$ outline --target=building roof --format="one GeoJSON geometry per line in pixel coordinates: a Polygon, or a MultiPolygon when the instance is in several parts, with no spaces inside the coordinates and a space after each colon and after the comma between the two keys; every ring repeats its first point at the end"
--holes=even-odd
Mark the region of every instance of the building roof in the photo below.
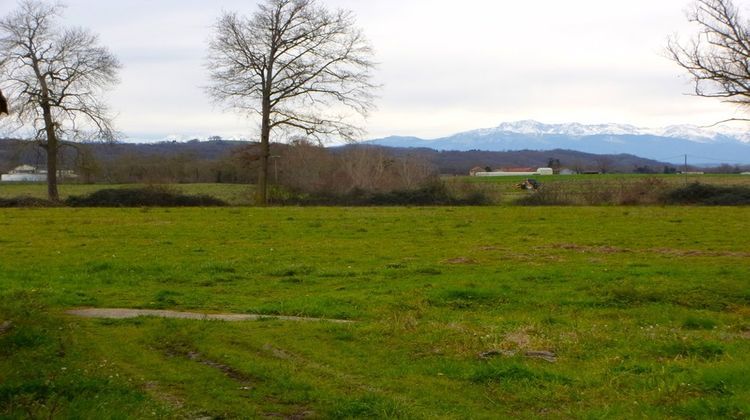
{"type": "Polygon", "coordinates": [[[36,167],[29,165],[22,165],[15,168],[14,168],[12,172],[34,172],[38,169],[36,167]]]}
{"type": "Polygon", "coordinates": [[[504,172],[536,172],[538,168],[524,167],[509,167],[500,169],[504,172]]]}

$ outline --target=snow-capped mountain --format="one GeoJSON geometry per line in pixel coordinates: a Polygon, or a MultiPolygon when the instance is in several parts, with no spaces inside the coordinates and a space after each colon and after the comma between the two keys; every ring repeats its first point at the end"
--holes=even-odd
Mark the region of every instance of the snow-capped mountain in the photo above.
{"type": "Polygon", "coordinates": [[[514,122],[505,122],[494,128],[475,130],[458,134],[462,135],[472,135],[487,136],[500,133],[507,134],[511,133],[542,136],[547,135],[584,136],[611,135],[648,135],[691,140],[702,142],[723,137],[729,137],[744,142],[750,142],[750,129],[746,130],[725,127],[714,129],[706,128],[693,125],[675,125],[659,128],[643,128],[625,124],[602,124],[586,125],[578,123],[556,124],[546,124],[532,120],[525,120],[514,122]]]}
{"type": "Polygon", "coordinates": [[[606,124],[586,125],[577,123],[561,124],[546,124],[531,120],[502,123],[496,127],[469,131],[438,139],[426,140],[413,137],[391,137],[370,141],[374,144],[395,147],[422,147],[440,150],[482,150],[493,151],[566,149],[599,154],[617,154],[624,153],[667,162],[681,162],[687,153],[693,163],[715,163],[720,162],[742,164],[750,164],[750,131],[732,128],[719,128],[711,129],[690,125],[677,125],[660,128],[643,128],[625,124],[606,124]]]}

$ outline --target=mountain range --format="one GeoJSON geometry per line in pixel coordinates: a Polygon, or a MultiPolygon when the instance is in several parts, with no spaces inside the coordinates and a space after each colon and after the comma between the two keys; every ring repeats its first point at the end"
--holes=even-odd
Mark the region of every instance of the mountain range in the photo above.
{"type": "Polygon", "coordinates": [[[686,155],[691,164],[712,165],[721,163],[736,164],[750,164],[750,131],[724,128],[713,130],[691,125],[678,125],[652,129],[623,124],[607,124],[587,125],[575,123],[565,124],[546,124],[531,120],[502,123],[498,127],[468,131],[437,139],[428,139],[395,136],[371,140],[368,144],[404,148],[426,148],[442,151],[462,151],[477,150],[490,151],[545,150],[564,149],[596,154],[629,154],[664,162],[683,163],[686,155]]]}

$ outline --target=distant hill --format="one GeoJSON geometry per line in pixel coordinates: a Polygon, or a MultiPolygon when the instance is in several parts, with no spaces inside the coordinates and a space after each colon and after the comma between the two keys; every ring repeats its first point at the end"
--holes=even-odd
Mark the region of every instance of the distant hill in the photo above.
{"type": "MultiPolygon", "coordinates": [[[[126,156],[139,157],[160,157],[193,156],[202,160],[215,160],[226,156],[233,150],[244,145],[250,144],[249,142],[220,140],[216,141],[199,141],[195,140],[184,142],[168,141],[155,143],[86,143],[81,145],[90,151],[98,162],[103,163],[126,156]]],[[[33,142],[28,142],[11,139],[0,139],[0,168],[6,165],[25,163],[35,165],[42,165],[46,162],[44,153],[36,147],[33,142]]],[[[66,157],[76,154],[74,150],[62,150],[66,157]]]]}
{"type": "MultiPolygon", "coordinates": [[[[419,156],[433,163],[443,174],[466,175],[474,167],[488,167],[494,169],[506,167],[546,167],[551,160],[559,160],[561,167],[582,171],[586,170],[629,173],[641,171],[650,171],[659,172],[671,165],[667,163],[626,154],[612,155],[599,155],[568,150],[550,150],[546,151],[524,150],[504,152],[483,151],[479,150],[457,151],[439,151],[427,148],[402,148],[386,147],[388,151],[395,156],[414,155],[419,156]]],[[[361,146],[346,146],[350,147],[363,147],[361,146]]]]}
{"type": "MultiPolygon", "coordinates": [[[[509,167],[544,167],[553,159],[559,160],[561,165],[572,169],[626,172],[648,169],[661,172],[667,163],[626,154],[600,155],[560,149],[545,151],[525,150],[504,152],[472,150],[462,151],[440,151],[427,148],[389,147],[364,144],[331,148],[334,153],[350,147],[380,147],[395,156],[417,155],[435,165],[442,174],[468,175],[469,170],[477,166],[494,168],[509,167]]],[[[147,144],[119,143],[112,144],[92,143],[83,145],[99,166],[103,168],[116,166],[122,173],[128,165],[135,167],[166,165],[170,162],[180,161],[180,166],[197,166],[206,167],[210,162],[213,172],[220,171],[225,162],[229,162],[234,150],[253,144],[247,141],[213,141],[165,142],[147,144]]],[[[0,171],[5,171],[21,164],[44,166],[45,154],[31,143],[7,139],[0,139],[0,171]]],[[[63,160],[69,168],[73,168],[76,152],[69,148],[64,153],[63,160]]],[[[275,153],[281,152],[285,145],[274,145],[275,153]]]]}
{"type": "Polygon", "coordinates": [[[586,153],[615,155],[628,154],[654,160],[681,163],[687,154],[691,163],[707,165],[720,163],[739,164],[750,164],[750,132],[734,130],[713,131],[690,125],[674,126],[658,129],[647,129],[621,124],[584,125],[575,123],[569,124],[545,124],[535,121],[520,121],[512,123],[505,123],[494,128],[469,131],[442,138],[427,140],[414,137],[390,137],[372,140],[368,144],[392,147],[415,148],[428,148],[440,151],[459,151],[480,150],[487,151],[546,150],[573,150],[586,153]]]}

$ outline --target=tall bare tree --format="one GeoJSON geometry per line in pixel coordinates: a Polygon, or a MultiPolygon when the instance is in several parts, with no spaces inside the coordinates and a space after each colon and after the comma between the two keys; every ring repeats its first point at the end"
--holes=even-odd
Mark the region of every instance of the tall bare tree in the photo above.
{"type": "Polygon", "coordinates": [[[241,16],[236,13],[226,13],[216,23],[214,36],[210,43],[208,63],[212,82],[207,90],[214,99],[238,111],[260,117],[261,135],[260,168],[256,201],[261,205],[267,204],[267,191],[271,133],[283,130],[300,132],[309,138],[324,141],[331,138],[353,139],[363,131],[350,119],[358,114],[364,116],[373,108],[372,49],[360,30],[355,25],[355,18],[349,10],[330,11],[314,0],[266,0],[251,17],[241,16]]]}
{"type": "MultiPolygon", "coordinates": [[[[670,39],[667,49],[670,58],[691,74],[694,84],[694,93],[701,97],[721,98],[727,102],[733,103],[745,108],[750,108],[750,23],[742,16],[732,0],[697,0],[689,15],[689,20],[699,26],[699,33],[689,42],[681,43],[676,39],[670,39]]],[[[730,119],[734,120],[748,120],[746,119],[730,119]]]]}
{"type": "Polygon", "coordinates": [[[13,111],[22,125],[33,130],[34,139],[38,141],[47,154],[48,197],[52,200],[58,200],[58,154],[62,145],[83,139],[95,138],[105,140],[113,140],[115,136],[107,106],[102,102],[100,94],[117,82],[118,61],[106,48],[99,45],[98,37],[85,29],[63,27],[58,23],[63,8],[58,4],[50,4],[37,0],[23,0],[16,11],[0,20],[0,80],[9,93],[8,97],[13,104],[13,111]]]}

